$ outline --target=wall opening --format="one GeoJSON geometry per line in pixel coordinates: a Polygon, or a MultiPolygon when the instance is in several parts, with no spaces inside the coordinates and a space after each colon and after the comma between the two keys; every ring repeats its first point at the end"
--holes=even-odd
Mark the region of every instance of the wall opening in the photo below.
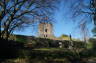
{"type": "Polygon", "coordinates": [[[45,29],[45,32],[47,32],[47,29],[45,29]]]}

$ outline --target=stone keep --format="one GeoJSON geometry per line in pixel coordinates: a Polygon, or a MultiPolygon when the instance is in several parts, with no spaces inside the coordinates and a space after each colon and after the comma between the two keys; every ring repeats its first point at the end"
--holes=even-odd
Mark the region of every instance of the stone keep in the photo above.
{"type": "Polygon", "coordinates": [[[51,38],[53,35],[53,30],[52,32],[53,28],[53,27],[51,23],[40,23],[38,29],[38,31],[39,37],[44,38],[51,38]]]}

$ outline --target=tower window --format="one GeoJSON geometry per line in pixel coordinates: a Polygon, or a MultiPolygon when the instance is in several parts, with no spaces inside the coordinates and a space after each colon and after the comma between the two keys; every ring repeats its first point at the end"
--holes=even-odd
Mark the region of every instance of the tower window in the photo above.
{"type": "Polygon", "coordinates": [[[44,37],[47,37],[47,35],[44,35],[44,37]]]}
{"type": "Polygon", "coordinates": [[[44,36],[45,38],[45,35],[44,36]]]}
{"type": "Polygon", "coordinates": [[[47,38],[47,35],[46,36],[47,38]]]}
{"type": "Polygon", "coordinates": [[[47,29],[45,29],[45,32],[47,32],[47,29]]]}

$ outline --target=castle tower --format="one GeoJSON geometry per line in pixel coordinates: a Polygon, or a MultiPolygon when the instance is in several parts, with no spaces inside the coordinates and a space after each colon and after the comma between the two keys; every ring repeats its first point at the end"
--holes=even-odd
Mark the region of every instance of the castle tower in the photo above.
{"type": "Polygon", "coordinates": [[[39,37],[44,38],[51,38],[53,35],[53,30],[52,32],[53,28],[53,27],[51,23],[46,23],[42,22],[44,23],[40,23],[38,29],[38,31],[39,37]]]}

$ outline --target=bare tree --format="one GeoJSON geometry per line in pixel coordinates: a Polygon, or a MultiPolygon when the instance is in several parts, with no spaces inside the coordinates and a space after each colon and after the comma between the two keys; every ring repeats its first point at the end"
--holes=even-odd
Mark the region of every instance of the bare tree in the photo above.
{"type": "MultiPolygon", "coordinates": [[[[89,36],[87,35],[88,32],[87,31],[89,29],[88,24],[90,24],[91,22],[94,23],[94,30],[93,31],[96,31],[96,0],[72,0],[70,1],[70,0],[68,0],[68,2],[67,3],[69,3],[69,11],[68,11],[68,14],[70,14],[71,15],[71,19],[75,19],[72,21],[77,22],[78,25],[81,26],[81,27],[78,28],[82,28],[84,32],[82,32],[84,35],[83,36],[86,35],[86,36],[89,36]],[[84,30],[86,28],[87,30],[86,30],[86,34],[84,30]],[[80,24],[82,23],[83,25],[80,24]],[[85,28],[82,27],[85,27],[85,28]],[[82,22],[83,21],[83,23],[82,22]],[[79,19],[78,19],[79,18],[79,19]],[[78,20],[77,19],[78,19],[78,20]],[[85,22],[85,23],[84,23],[85,22]]],[[[96,33],[96,32],[95,33],[96,33]]]]}
{"type": "Polygon", "coordinates": [[[89,36],[88,32],[89,34],[89,30],[88,30],[86,21],[82,21],[79,26],[83,39],[82,37],[83,41],[84,39],[85,45],[87,41],[88,43],[88,37],[89,39],[88,35],[89,36]]]}
{"type": "MultiPolygon", "coordinates": [[[[82,17],[79,23],[83,21],[81,20],[84,19],[84,20],[86,23],[85,22],[85,27],[87,27],[90,21],[91,21],[93,22],[94,26],[94,30],[96,30],[95,26],[96,28],[96,0],[77,0],[77,3],[76,1],[74,5],[73,3],[73,18],[75,18],[79,16],[80,18],[82,15],[83,19],[82,17]],[[76,8],[76,9],[75,10],[75,8],[76,8]],[[86,26],[86,24],[87,24],[87,25],[86,26]],[[90,20],[90,19],[91,19],[91,20],[90,20]]],[[[86,35],[86,33],[84,31],[85,34],[83,35],[86,35]]],[[[87,31],[87,30],[86,29],[86,31],[87,31]]],[[[95,33],[96,33],[96,32],[95,31],[95,33]]]]}
{"type": "Polygon", "coordinates": [[[95,25],[93,30],[91,31],[95,34],[93,35],[96,36],[96,0],[92,0],[91,3],[91,7],[90,8],[93,13],[92,12],[92,17],[94,22],[94,26],[95,25]]]}
{"type": "Polygon", "coordinates": [[[55,0],[0,0],[0,18],[2,31],[1,32],[1,37],[8,39],[8,38],[13,31],[19,29],[21,29],[28,26],[34,22],[40,20],[36,17],[42,18],[42,16],[47,16],[52,13],[50,12],[53,10],[55,2],[55,0]]]}

